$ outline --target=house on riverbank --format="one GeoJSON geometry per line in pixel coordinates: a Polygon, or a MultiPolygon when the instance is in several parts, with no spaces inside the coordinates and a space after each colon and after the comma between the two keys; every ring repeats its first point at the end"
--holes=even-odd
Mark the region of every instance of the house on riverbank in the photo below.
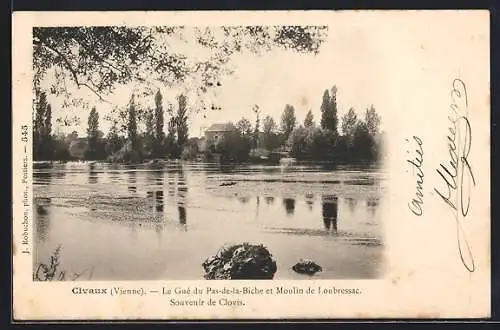
{"type": "Polygon", "coordinates": [[[215,151],[215,146],[223,140],[228,134],[234,130],[234,125],[230,123],[214,123],[205,130],[204,135],[199,141],[199,151],[202,152],[210,151],[213,152],[215,151]]]}
{"type": "Polygon", "coordinates": [[[229,133],[234,130],[234,125],[230,123],[215,123],[205,130],[204,134],[207,142],[210,144],[215,144],[220,141],[229,133]]]}

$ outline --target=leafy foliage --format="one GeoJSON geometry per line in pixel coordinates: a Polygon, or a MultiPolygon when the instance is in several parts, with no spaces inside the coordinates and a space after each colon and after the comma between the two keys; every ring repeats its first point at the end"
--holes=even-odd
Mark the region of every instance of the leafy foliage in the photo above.
{"type": "Polygon", "coordinates": [[[267,149],[268,150],[272,150],[278,147],[279,145],[279,141],[278,136],[276,130],[277,130],[277,126],[274,120],[271,116],[266,116],[263,120],[263,147],[267,149]]]}
{"type": "Polygon", "coordinates": [[[381,122],[381,118],[380,117],[376,111],[373,105],[372,104],[370,108],[366,110],[365,117],[365,122],[367,127],[366,127],[370,135],[374,136],[378,134],[379,132],[379,126],[381,122]]]}
{"type": "Polygon", "coordinates": [[[35,104],[35,108],[33,128],[33,156],[35,160],[50,160],[54,157],[51,132],[52,130],[52,108],[47,102],[46,93],[44,92],[39,93],[35,104]]]}
{"type": "Polygon", "coordinates": [[[335,85],[332,89],[330,94],[328,90],[325,90],[321,107],[321,128],[330,130],[333,132],[337,133],[338,118],[337,117],[337,103],[336,99],[337,95],[337,89],[335,85]]]}
{"type": "Polygon", "coordinates": [[[134,102],[134,96],[132,96],[132,97],[129,104],[128,113],[128,121],[127,125],[128,141],[132,144],[132,148],[136,149],[137,143],[137,119],[136,106],[134,102]]]}
{"type": "Polygon", "coordinates": [[[314,117],[311,110],[309,110],[304,120],[304,127],[313,127],[314,125],[314,117]]]}
{"type": "Polygon", "coordinates": [[[227,162],[244,162],[248,160],[250,151],[252,146],[251,136],[246,135],[242,135],[234,125],[232,125],[233,129],[229,132],[225,133],[224,137],[215,145],[215,152],[222,154],[222,161],[227,162]]]}
{"type": "Polygon", "coordinates": [[[287,104],[282,114],[281,119],[281,129],[284,135],[285,139],[287,139],[295,127],[296,123],[295,110],[293,106],[288,104],[287,104]]]}
{"type": "Polygon", "coordinates": [[[200,82],[196,89],[203,93],[217,86],[221,76],[233,73],[226,67],[232,55],[244,52],[259,53],[277,48],[305,53],[317,54],[327,34],[327,26],[232,26],[210,27],[158,26],[154,27],[114,26],[87,26],[85,27],[38,27],[33,29],[33,63],[35,75],[34,89],[39,91],[41,82],[49,71],[53,70],[56,78],[50,89],[52,93],[70,98],[71,94],[68,86],[71,82],[78,87],[86,88],[93,93],[101,100],[105,100],[104,96],[114,91],[117,86],[133,82],[144,85],[147,91],[184,82],[190,76],[199,78],[200,82]],[[176,53],[171,44],[177,41],[191,41],[209,51],[209,56],[199,59],[182,53],[176,53]]]}
{"type": "Polygon", "coordinates": [[[178,110],[176,119],[177,129],[177,143],[180,148],[184,146],[188,139],[188,135],[187,112],[187,97],[181,94],[178,98],[178,110]]]}
{"type": "Polygon", "coordinates": [[[248,136],[251,134],[252,130],[252,125],[250,121],[247,118],[243,117],[236,123],[236,127],[238,131],[241,135],[248,136]]]}
{"type": "Polygon", "coordinates": [[[351,107],[347,113],[342,117],[342,124],[341,129],[342,127],[342,133],[345,135],[352,135],[356,126],[357,122],[357,115],[354,109],[354,108],[351,107]]]}
{"type": "Polygon", "coordinates": [[[89,114],[88,121],[87,135],[88,139],[87,159],[98,159],[98,145],[98,136],[99,130],[98,132],[99,122],[99,115],[94,106],[89,114]]]}
{"type": "Polygon", "coordinates": [[[156,134],[155,125],[155,117],[153,111],[149,110],[146,112],[145,119],[145,128],[144,137],[145,153],[149,155],[154,155],[155,151],[156,134]]]}
{"type": "Polygon", "coordinates": [[[158,91],[155,96],[155,101],[154,124],[155,131],[154,140],[154,153],[157,158],[163,156],[162,149],[163,141],[165,137],[164,130],[164,114],[162,102],[163,98],[159,90],[158,91]]]}
{"type": "MultiPolygon", "coordinates": [[[[67,280],[67,272],[61,269],[61,251],[62,247],[60,244],[54,251],[50,257],[48,263],[39,263],[36,269],[33,273],[33,281],[63,281],[67,280]]],[[[89,273],[88,278],[89,281],[92,277],[93,273],[93,267],[90,269],[79,273],[75,273],[68,279],[72,281],[79,279],[84,273],[89,273]]]]}

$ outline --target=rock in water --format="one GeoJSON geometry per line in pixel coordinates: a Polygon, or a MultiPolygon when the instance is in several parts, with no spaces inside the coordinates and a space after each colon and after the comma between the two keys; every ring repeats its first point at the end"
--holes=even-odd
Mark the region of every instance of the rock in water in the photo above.
{"type": "Polygon", "coordinates": [[[205,279],[213,280],[242,279],[273,279],[274,275],[277,270],[276,263],[268,249],[262,245],[253,245],[248,243],[244,243],[221,248],[216,255],[208,258],[202,264],[206,274],[204,275],[205,279]]]}
{"type": "Polygon", "coordinates": [[[302,274],[313,275],[318,272],[322,272],[322,267],[315,263],[314,261],[306,259],[306,260],[302,259],[291,268],[296,272],[302,274]]]}

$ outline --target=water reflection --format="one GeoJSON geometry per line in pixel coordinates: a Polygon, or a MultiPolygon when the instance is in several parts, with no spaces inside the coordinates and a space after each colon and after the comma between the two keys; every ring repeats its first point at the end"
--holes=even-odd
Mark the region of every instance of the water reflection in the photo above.
{"type": "Polygon", "coordinates": [[[266,204],[270,205],[274,203],[274,197],[272,196],[266,196],[265,198],[266,204]]]}
{"type": "Polygon", "coordinates": [[[337,196],[333,195],[322,195],[322,214],[324,226],[325,230],[329,231],[331,229],[335,233],[337,233],[337,227],[338,205],[338,200],[337,196]]]}
{"type": "Polygon", "coordinates": [[[248,203],[249,199],[249,197],[245,196],[242,196],[238,197],[239,203],[240,201],[243,205],[244,204],[248,203]]]}
{"type": "Polygon", "coordinates": [[[355,199],[350,197],[346,199],[349,206],[349,209],[351,213],[355,213],[354,212],[357,206],[357,201],[358,203],[357,199],[355,199]]]}
{"type": "Polygon", "coordinates": [[[165,174],[167,175],[167,177],[168,193],[169,197],[175,197],[176,190],[175,187],[175,178],[171,170],[167,170],[165,174]]]}
{"type": "Polygon", "coordinates": [[[293,215],[293,214],[295,210],[295,199],[293,198],[283,198],[283,204],[285,208],[287,215],[289,216],[293,215]]]}
{"type": "Polygon", "coordinates": [[[178,210],[179,222],[180,227],[184,230],[187,230],[187,223],[186,202],[187,195],[188,189],[184,172],[182,165],[179,169],[178,174],[177,195],[178,199],[177,206],[178,210]]]}
{"type": "Polygon", "coordinates": [[[309,211],[311,211],[313,210],[314,198],[314,194],[310,193],[306,193],[305,196],[305,200],[308,207],[309,211]]]}
{"type": "Polygon", "coordinates": [[[162,238],[162,236],[161,234],[164,228],[164,227],[162,222],[157,222],[154,227],[155,231],[155,232],[157,235],[158,241],[160,242],[162,238]]]}
{"type": "Polygon", "coordinates": [[[114,163],[113,163],[111,164],[110,164],[108,168],[109,168],[108,172],[109,174],[109,178],[112,183],[116,183],[119,182],[120,176],[119,165],[114,163]]]}
{"type": "Polygon", "coordinates": [[[48,170],[34,170],[33,173],[34,180],[35,184],[46,185],[50,185],[52,182],[53,172],[48,170]]]}
{"type": "Polygon", "coordinates": [[[187,223],[186,210],[184,206],[183,205],[179,205],[178,207],[179,219],[179,223],[182,225],[186,225],[187,223]]]}
{"type": "Polygon", "coordinates": [[[92,164],[89,164],[89,170],[88,183],[91,184],[97,184],[98,182],[98,171],[97,173],[95,169],[96,165],[94,163],[90,163],[92,164]]]}
{"type": "Polygon", "coordinates": [[[257,196],[256,199],[256,208],[255,219],[258,219],[259,214],[260,202],[260,196],[257,196]]]}
{"type": "Polygon", "coordinates": [[[379,200],[375,198],[371,198],[367,200],[367,207],[370,212],[371,216],[373,217],[375,214],[379,204],[379,200]]]}
{"type": "Polygon", "coordinates": [[[163,212],[164,208],[164,202],[163,195],[163,191],[159,190],[157,191],[155,191],[155,207],[157,212],[163,212]]]}
{"type": "Polygon", "coordinates": [[[66,175],[66,164],[64,163],[60,164],[59,163],[58,170],[56,171],[54,171],[53,177],[60,181],[63,180],[66,175]]]}
{"type": "Polygon", "coordinates": [[[131,166],[128,172],[128,191],[134,193],[137,191],[137,184],[136,186],[137,180],[135,166],[133,167],[131,166]]]}
{"type": "Polygon", "coordinates": [[[164,200],[163,191],[161,190],[156,190],[154,191],[147,191],[146,195],[148,199],[152,199],[152,205],[153,213],[160,212],[160,213],[164,211],[164,200]]]}
{"type": "Polygon", "coordinates": [[[34,199],[34,203],[36,206],[36,230],[37,238],[44,242],[48,240],[50,230],[51,222],[51,218],[49,212],[51,204],[51,198],[39,197],[34,199]]]}

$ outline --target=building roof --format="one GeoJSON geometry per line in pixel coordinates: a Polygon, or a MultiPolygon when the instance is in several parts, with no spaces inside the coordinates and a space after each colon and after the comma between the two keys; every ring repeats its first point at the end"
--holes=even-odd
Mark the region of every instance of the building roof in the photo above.
{"type": "Polygon", "coordinates": [[[229,123],[214,123],[216,124],[212,124],[208,129],[207,127],[206,132],[228,132],[232,130],[232,125],[229,123]]]}

